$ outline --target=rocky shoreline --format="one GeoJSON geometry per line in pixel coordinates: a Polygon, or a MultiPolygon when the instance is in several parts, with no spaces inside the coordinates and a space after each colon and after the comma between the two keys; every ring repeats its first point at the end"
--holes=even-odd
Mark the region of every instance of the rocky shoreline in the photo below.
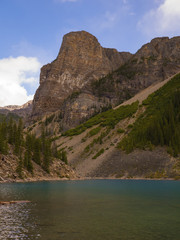
{"type": "Polygon", "coordinates": [[[0,181],[0,184],[7,183],[21,183],[38,182],[44,182],[61,181],[76,181],[93,180],[139,180],[156,181],[167,181],[165,180],[172,181],[176,181],[180,180],[180,179],[168,178],[139,178],[141,177],[133,178],[125,178],[107,177],[83,177],[85,178],[78,177],[80,178],[76,177],[78,178],[49,178],[35,179],[17,180],[10,180],[0,181]]]}
{"type": "Polygon", "coordinates": [[[28,203],[30,203],[30,201],[26,200],[19,200],[17,201],[0,201],[0,205],[4,205],[15,204],[28,203]]]}

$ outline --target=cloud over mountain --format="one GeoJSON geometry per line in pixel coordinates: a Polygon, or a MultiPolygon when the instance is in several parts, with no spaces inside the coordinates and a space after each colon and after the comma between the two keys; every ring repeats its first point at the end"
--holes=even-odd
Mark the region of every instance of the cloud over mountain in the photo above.
{"type": "Polygon", "coordinates": [[[20,56],[16,58],[11,57],[2,59],[0,59],[0,106],[10,105],[8,104],[20,105],[24,103],[33,98],[33,95],[29,95],[27,91],[23,85],[25,85],[30,87],[34,84],[37,84],[38,79],[39,71],[41,65],[37,58],[33,58],[29,57],[20,56]]]}
{"type": "Polygon", "coordinates": [[[155,9],[153,9],[146,13],[143,18],[139,21],[138,26],[145,34],[149,35],[153,34],[160,35],[174,35],[175,31],[179,31],[180,13],[180,1],[178,0],[165,0],[155,9]]]}

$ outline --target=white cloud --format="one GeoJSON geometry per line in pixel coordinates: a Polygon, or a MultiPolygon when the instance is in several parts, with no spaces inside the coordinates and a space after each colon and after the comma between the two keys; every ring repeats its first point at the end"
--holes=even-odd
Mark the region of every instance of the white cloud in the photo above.
{"type": "Polygon", "coordinates": [[[138,26],[145,34],[150,35],[154,34],[159,35],[179,35],[180,33],[180,0],[164,0],[163,2],[159,1],[161,4],[155,9],[150,10],[149,12],[144,15],[143,19],[139,21],[138,26]]]}
{"type": "Polygon", "coordinates": [[[25,57],[21,56],[16,58],[11,57],[2,59],[0,59],[0,106],[13,105],[20,105],[24,103],[33,98],[33,95],[29,95],[23,85],[24,84],[27,86],[32,86],[33,84],[37,84],[38,79],[39,71],[41,65],[37,58],[25,57]]]}

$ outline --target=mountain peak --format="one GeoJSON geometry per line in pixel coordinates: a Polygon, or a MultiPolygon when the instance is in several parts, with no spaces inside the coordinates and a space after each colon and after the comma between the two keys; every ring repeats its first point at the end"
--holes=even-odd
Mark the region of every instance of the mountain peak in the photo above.
{"type": "Polygon", "coordinates": [[[63,39],[65,39],[69,37],[75,37],[73,38],[79,37],[83,38],[83,37],[87,38],[87,37],[91,38],[95,38],[97,41],[97,38],[95,36],[88,32],[84,30],[80,30],[82,31],[73,31],[68,33],[63,36],[63,39]]]}
{"type": "Polygon", "coordinates": [[[89,84],[93,81],[98,79],[106,75],[121,66],[125,61],[131,57],[131,53],[120,53],[114,49],[107,49],[102,47],[95,36],[85,31],[79,31],[77,32],[71,32],[65,35],[63,38],[62,44],[58,55],[56,59],[50,64],[43,66],[41,70],[40,81],[40,86],[36,92],[33,104],[33,115],[36,115],[47,112],[51,112],[60,109],[62,103],[67,97],[71,95],[73,91],[78,91],[83,88],[89,84]]]}

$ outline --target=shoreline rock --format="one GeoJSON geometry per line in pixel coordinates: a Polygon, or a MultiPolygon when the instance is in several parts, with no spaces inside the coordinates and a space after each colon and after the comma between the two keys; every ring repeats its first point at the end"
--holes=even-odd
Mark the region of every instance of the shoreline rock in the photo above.
{"type": "Polygon", "coordinates": [[[5,205],[16,204],[25,203],[29,203],[32,201],[26,200],[17,200],[15,201],[0,201],[0,205],[5,205]]]}

